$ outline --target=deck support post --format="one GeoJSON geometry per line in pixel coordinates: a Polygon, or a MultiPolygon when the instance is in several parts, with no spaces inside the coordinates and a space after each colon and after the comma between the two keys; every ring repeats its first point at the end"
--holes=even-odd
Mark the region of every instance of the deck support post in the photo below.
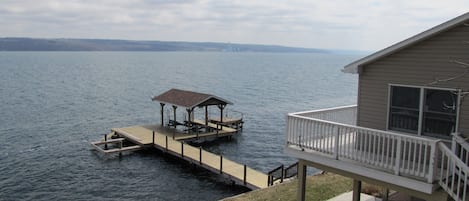
{"type": "Polygon", "coordinates": [[[389,188],[386,188],[384,191],[382,201],[388,201],[389,197],[389,188]]]}
{"type": "Polygon", "coordinates": [[[305,201],[306,182],[306,180],[307,166],[306,166],[304,161],[300,160],[299,159],[298,166],[298,183],[297,200],[300,201],[305,201]]]}
{"type": "Polygon", "coordinates": [[[177,126],[177,122],[176,124],[177,121],[176,118],[176,114],[177,106],[173,105],[173,107],[172,105],[173,109],[174,123],[174,128],[178,127],[177,126]]]}
{"type": "Polygon", "coordinates": [[[224,156],[220,155],[220,174],[223,174],[223,169],[222,171],[223,163],[223,157],[224,156]]]}
{"type": "Polygon", "coordinates": [[[359,180],[355,180],[354,178],[353,183],[353,197],[352,201],[360,201],[361,188],[362,182],[359,180]]]}
{"type": "MultiPolygon", "coordinates": [[[[104,141],[107,142],[107,134],[104,134],[104,141]]],[[[106,142],[104,146],[106,151],[107,149],[108,151],[108,146],[106,142]]]]}
{"type": "Polygon", "coordinates": [[[161,109],[160,113],[161,115],[161,125],[163,128],[164,124],[164,108],[165,104],[164,103],[160,103],[161,109]]]}

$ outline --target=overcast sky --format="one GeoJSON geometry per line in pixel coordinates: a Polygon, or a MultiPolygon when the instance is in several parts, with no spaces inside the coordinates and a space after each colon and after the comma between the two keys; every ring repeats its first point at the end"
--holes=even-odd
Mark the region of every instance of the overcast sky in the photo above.
{"type": "Polygon", "coordinates": [[[370,0],[242,0],[227,1],[223,0],[0,0],[0,37],[76,38],[89,38],[116,39],[213,42],[268,44],[316,48],[365,50],[378,50],[460,15],[469,11],[469,0],[392,0],[386,1],[370,0]]]}

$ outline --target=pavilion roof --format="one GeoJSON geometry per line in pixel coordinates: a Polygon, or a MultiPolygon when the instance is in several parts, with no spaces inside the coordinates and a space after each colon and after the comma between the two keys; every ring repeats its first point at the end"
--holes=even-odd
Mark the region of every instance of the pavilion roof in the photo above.
{"type": "Polygon", "coordinates": [[[218,105],[222,105],[233,104],[226,100],[210,94],[201,93],[176,89],[171,89],[159,95],[152,98],[153,101],[157,101],[161,103],[179,106],[187,108],[193,108],[199,106],[218,105]]]}

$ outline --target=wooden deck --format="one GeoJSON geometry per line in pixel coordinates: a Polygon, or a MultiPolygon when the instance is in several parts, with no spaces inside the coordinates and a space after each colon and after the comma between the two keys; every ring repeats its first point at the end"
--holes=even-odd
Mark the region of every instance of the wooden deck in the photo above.
{"type": "MultiPolygon", "coordinates": [[[[224,176],[239,185],[245,186],[251,189],[268,188],[268,175],[248,167],[244,165],[215,154],[206,151],[201,148],[192,146],[184,142],[183,140],[200,137],[214,137],[233,134],[237,131],[231,128],[225,127],[217,133],[213,132],[200,134],[184,134],[175,132],[175,130],[160,127],[152,125],[147,125],[145,126],[134,126],[122,128],[115,128],[111,130],[123,138],[124,138],[140,146],[150,146],[204,168],[213,172],[224,176]]],[[[216,128],[216,124],[209,123],[209,126],[216,128]]],[[[203,122],[196,122],[201,123],[206,124],[203,122]]]]}

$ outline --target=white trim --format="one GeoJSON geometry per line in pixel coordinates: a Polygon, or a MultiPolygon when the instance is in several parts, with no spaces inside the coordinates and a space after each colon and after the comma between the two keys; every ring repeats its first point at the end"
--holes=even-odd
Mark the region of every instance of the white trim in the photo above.
{"type": "Polygon", "coordinates": [[[389,119],[390,113],[391,97],[391,86],[392,85],[388,84],[388,95],[387,100],[388,98],[387,105],[387,109],[386,124],[386,131],[389,131],[389,119]]]}
{"type": "Polygon", "coordinates": [[[422,136],[423,122],[423,114],[425,95],[425,90],[421,90],[424,88],[419,88],[420,92],[419,99],[419,115],[418,124],[418,128],[417,132],[418,136],[422,136]]]}
{"type": "Polygon", "coordinates": [[[418,34],[410,38],[404,40],[391,46],[374,53],[356,61],[345,66],[342,70],[342,72],[351,73],[358,74],[356,73],[361,73],[361,69],[363,65],[369,63],[396,52],[418,42],[422,41],[433,36],[456,26],[469,20],[469,12],[464,14],[443,23],[425,31],[418,34]]]}
{"type": "Polygon", "coordinates": [[[458,91],[460,89],[452,88],[436,87],[428,86],[416,85],[402,84],[398,84],[388,83],[388,85],[403,87],[407,87],[420,88],[430,89],[439,90],[458,91]]]}
{"type": "Polygon", "coordinates": [[[462,90],[460,88],[458,91],[457,105],[456,118],[455,129],[454,133],[459,133],[459,126],[460,118],[459,120],[460,115],[461,101],[461,94],[462,90]]]}
{"type": "Polygon", "coordinates": [[[288,115],[301,115],[307,113],[324,112],[322,111],[335,110],[346,109],[354,107],[357,107],[357,105],[345,105],[347,106],[343,106],[328,108],[313,110],[304,111],[298,112],[288,113],[288,115]]]}

